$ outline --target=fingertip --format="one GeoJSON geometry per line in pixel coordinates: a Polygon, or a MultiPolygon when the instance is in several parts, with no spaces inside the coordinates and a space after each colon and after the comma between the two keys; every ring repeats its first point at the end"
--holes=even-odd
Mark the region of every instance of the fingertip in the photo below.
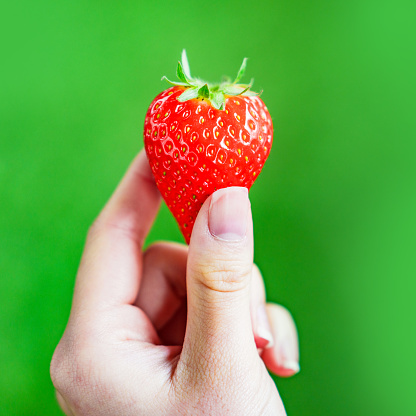
{"type": "Polygon", "coordinates": [[[298,336],[296,327],[293,319],[289,311],[282,306],[270,303],[267,306],[267,312],[272,330],[274,341],[274,345],[264,350],[261,356],[265,364],[270,371],[281,377],[290,377],[300,372],[299,357],[298,336]]]}
{"type": "Polygon", "coordinates": [[[264,303],[260,303],[256,308],[255,313],[254,331],[254,335],[257,348],[264,349],[273,347],[274,343],[273,331],[272,330],[267,313],[266,307],[264,303]]]}
{"type": "Polygon", "coordinates": [[[160,193],[158,190],[144,150],[141,150],[132,161],[126,173],[119,184],[99,216],[100,222],[116,225],[117,228],[128,230],[132,235],[139,233],[137,240],[142,241],[150,228],[159,207],[160,201],[160,193]]]}
{"type": "MultiPolygon", "coordinates": [[[[270,371],[276,375],[280,377],[288,378],[293,376],[299,373],[300,372],[300,368],[299,363],[298,363],[294,361],[288,361],[281,364],[277,364],[273,366],[266,365],[269,370],[270,371]]],[[[262,355],[263,361],[264,359],[262,355]]]]}
{"type": "Polygon", "coordinates": [[[132,163],[133,168],[137,171],[135,172],[139,174],[144,178],[147,179],[156,186],[152,171],[148,160],[147,155],[144,149],[142,149],[136,156],[132,163]]]}

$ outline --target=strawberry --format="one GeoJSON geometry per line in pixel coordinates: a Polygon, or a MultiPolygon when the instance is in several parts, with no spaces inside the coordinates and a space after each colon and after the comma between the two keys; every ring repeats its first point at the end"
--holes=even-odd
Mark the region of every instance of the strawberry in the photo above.
{"type": "Polygon", "coordinates": [[[148,159],[158,187],[167,205],[177,221],[187,243],[189,243],[194,222],[199,211],[206,198],[218,189],[233,186],[243,186],[249,189],[257,178],[269,154],[272,145],[273,129],[271,118],[266,106],[256,93],[250,91],[251,84],[238,84],[247,67],[245,58],[234,82],[226,81],[218,85],[212,85],[198,79],[191,77],[186,52],[182,52],[182,60],[178,62],[177,74],[180,82],[174,82],[162,77],[174,85],[156,96],[146,114],[144,126],[144,141],[148,159]]]}

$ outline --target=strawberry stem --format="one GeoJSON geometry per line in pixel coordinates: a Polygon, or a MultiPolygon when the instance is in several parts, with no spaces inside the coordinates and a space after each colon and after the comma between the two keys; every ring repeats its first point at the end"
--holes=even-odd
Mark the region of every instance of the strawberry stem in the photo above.
{"type": "Polygon", "coordinates": [[[185,87],[185,91],[177,98],[181,103],[196,98],[209,100],[213,107],[219,110],[225,110],[225,104],[226,96],[255,96],[259,94],[250,90],[253,82],[253,78],[249,84],[240,84],[239,82],[244,75],[247,64],[247,58],[244,58],[241,66],[233,83],[227,76],[221,84],[210,84],[200,79],[191,77],[189,64],[185,49],[182,52],[181,59],[178,63],[176,72],[179,82],[170,80],[165,76],[161,78],[173,85],[185,87]]]}

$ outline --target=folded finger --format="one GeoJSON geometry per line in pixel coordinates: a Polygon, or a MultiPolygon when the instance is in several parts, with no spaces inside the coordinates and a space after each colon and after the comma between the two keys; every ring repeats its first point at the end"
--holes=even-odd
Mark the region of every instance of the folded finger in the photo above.
{"type": "Polygon", "coordinates": [[[261,356],[266,366],[269,370],[277,375],[284,377],[292,376],[300,371],[299,360],[299,355],[298,336],[295,323],[291,315],[287,309],[277,304],[269,303],[266,307],[273,335],[274,343],[271,347],[264,350],[261,356]]]}
{"type": "Polygon", "coordinates": [[[159,242],[148,247],[143,256],[143,276],[140,288],[135,304],[145,312],[157,330],[161,330],[172,318],[186,300],[186,266],[188,251],[188,247],[182,244],[166,242],[159,242]]]}

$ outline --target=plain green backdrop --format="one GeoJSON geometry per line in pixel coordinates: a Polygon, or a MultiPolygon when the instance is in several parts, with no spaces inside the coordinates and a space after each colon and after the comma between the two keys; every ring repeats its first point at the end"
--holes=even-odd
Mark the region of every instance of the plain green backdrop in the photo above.
{"type": "MultiPolygon", "coordinates": [[[[298,325],[301,351],[301,372],[292,379],[275,379],[289,416],[410,416],[415,415],[415,291],[415,209],[415,45],[413,33],[415,10],[411,2],[372,0],[333,1],[317,0],[174,2],[162,0],[157,2],[85,0],[23,0],[0,6],[0,377],[0,415],[60,415],[49,376],[49,361],[64,329],[69,313],[74,280],[87,229],[117,184],[134,155],[142,148],[142,128],[146,109],[155,95],[167,86],[159,80],[163,74],[173,78],[182,47],[187,49],[193,74],[215,81],[225,74],[234,76],[244,56],[249,57],[247,79],[253,76],[274,120],[275,139],[270,158],[251,192],[255,229],[255,258],[265,277],[269,299],[289,307],[298,325]]],[[[181,234],[164,206],[147,242],[163,239],[182,241],[181,234]]]]}

